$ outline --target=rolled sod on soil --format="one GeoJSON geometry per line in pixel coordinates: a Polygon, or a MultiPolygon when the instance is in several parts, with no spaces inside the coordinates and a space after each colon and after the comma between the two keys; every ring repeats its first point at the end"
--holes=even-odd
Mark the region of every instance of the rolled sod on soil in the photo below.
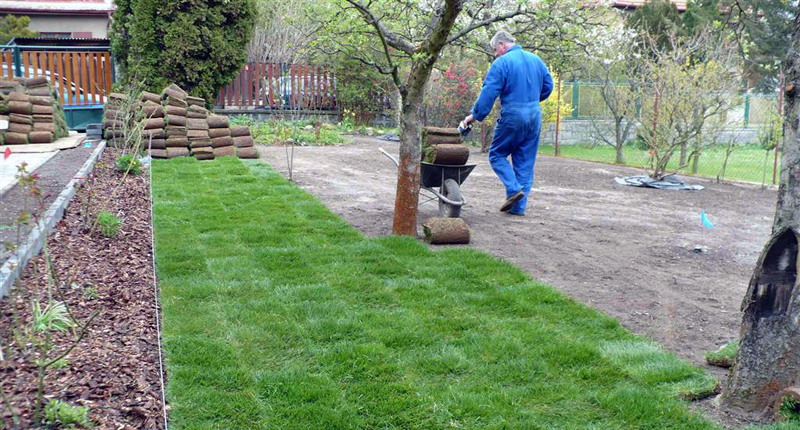
{"type": "Polygon", "coordinates": [[[166,140],[164,139],[155,139],[155,138],[151,140],[145,140],[144,145],[149,147],[153,149],[166,149],[166,140]]]}
{"type": "Polygon", "coordinates": [[[29,133],[29,139],[31,143],[51,143],[53,140],[53,133],[46,131],[33,131],[29,133]]]}
{"type": "Polygon", "coordinates": [[[168,154],[166,149],[151,149],[150,152],[151,157],[159,159],[163,159],[167,158],[168,154]]]}
{"type": "Polygon", "coordinates": [[[126,94],[113,92],[108,96],[108,98],[112,103],[117,102],[129,101],[129,97],[126,94]]]}
{"type": "Polygon", "coordinates": [[[211,139],[207,138],[200,138],[196,139],[189,139],[189,144],[192,149],[196,148],[200,148],[204,147],[213,148],[211,139]]]}
{"type": "Polygon", "coordinates": [[[104,137],[107,139],[123,138],[124,134],[122,130],[116,129],[105,129],[104,132],[104,137]]]}
{"type": "Polygon", "coordinates": [[[186,119],[186,125],[189,130],[209,130],[209,125],[205,119],[186,119]]]}
{"type": "Polygon", "coordinates": [[[34,122],[32,129],[34,131],[43,131],[50,132],[55,134],[57,130],[55,124],[51,122],[43,122],[45,123],[38,122],[34,122]]]}
{"type": "Polygon", "coordinates": [[[208,134],[210,138],[216,138],[227,137],[231,136],[230,129],[228,128],[212,128],[208,130],[208,134]]]}
{"type": "Polygon", "coordinates": [[[14,113],[10,113],[9,116],[9,121],[12,122],[23,124],[33,124],[33,119],[32,115],[27,115],[14,113]]]}
{"type": "Polygon", "coordinates": [[[5,132],[4,135],[4,139],[6,144],[29,144],[30,142],[27,134],[11,132],[5,132]]]}
{"type": "Polygon", "coordinates": [[[244,147],[242,148],[236,148],[236,154],[238,158],[243,159],[255,159],[259,158],[258,150],[254,147],[244,147]]]}
{"type": "Polygon", "coordinates": [[[427,135],[424,139],[428,145],[447,144],[461,144],[462,140],[461,136],[454,136],[432,135],[427,135]]]}
{"type": "Polygon", "coordinates": [[[54,118],[55,117],[51,114],[34,114],[32,115],[34,122],[34,123],[39,122],[53,122],[54,118]]]}
{"type": "Polygon", "coordinates": [[[121,113],[119,110],[108,107],[104,110],[104,111],[103,115],[104,119],[121,119],[121,113]]]}
{"type": "Polygon", "coordinates": [[[184,100],[178,99],[172,97],[168,97],[165,101],[165,105],[170,106],[174,106],[183,108],[187,108],[187,106],[188,106],[184,100]]]}
{"type": "Polygon", "coordinates": [[[40,105],[32,104],[32,113],[35,114],[48,114],[52,115],[54,113],[54,109],[52,105],[48,106],[44,106],[40,105]]]}
{"type": "Polygon", "coordinates": [[[190,111],[187,114],[187,118],[192,119],[200,119],[204,120],[206,119],[208,115],[207,113],[190,111]]]}
{"type": "Polygon", "coordinates": [[[210,138],[208,131],[209,130],[202,130],[188,129],[187,132],[187,137],[192,138],[210,138]]]}
{"type": "Polygon", "coordinates": [[[172,115],[168,114],[167,116],[166,114],[166,123],[171,126],[186,126],[187,122],[187,118],[184,116],[172,115]]]}
{"type": "Polygon", "coordinates": [[[9,122],[8,127],[8,132],[26,134],[33,130],[33,126],[30,124],[24,124],[13,122],[9,122]]]}
{"type": "Polygon", "coordinates": [[[195,154],[193,155],[196,160],[201,161],[206,161],[213,160],[216,158],[213,152],[209,153],[203,153],[195,154]]]}
{"type": "Polygon", "coordinates": [[[234,146],[238,148],[254,147],[254,142],[252,137],[250,136],[240,136],[232,138],[234,146]]]}
{"type": "Polygon", "coordinates": [[[51,106],[52,108],[52,100],[48,97],[36,96],[32,96],[29,101],[34,105],[45,106],[51,106]]]}
{"type": "Polygon", "coordinates": [[[165,126],[166,137],[186,137],[188,132],[185,126],[165,126]]]}
{"type": "Polygon", "coordinates": [[[213,151],[215,157],[232,156],[236,156],[235,148],[232,146],[226,146],[222,147],[214,148],[213,151]]]}
{"type": "Polygon", "coordinates": [[[27,79],[24,84],[26,87],[31,88],[44,86],[48,85],[48,81],[47,81],[46,77],[42,76],[38,77],[36,77],[27,79]]]}
{"type": "Polygon", "coordinates": [[[166,109],[166,113],[169,115],[175,115],[183,117],[186,117],[188,112],[186,108],[185,108],[167,105],[165,109],[166,109]]]}
{"type": "Polygon", "coordinates": [[[159,128],[155,129],[143,130],[142,133],[143,137],[148,138],[159,139],[163,139],[167,138],[165,130],[161,128],[159,128]]]}
{"type": "Polygon", "coordinates": [[[205,100],[199,97],[187,96],[186,99],[187,103],[191,106],[195,106],[204,107],[205,105],[205,100]]]}
{"type": "Polygon", "coordinates": [[[169,148],[174,148],[179,147],[188,148],[189,143],[188,139],[184,137],[185,138],[170,138],[166,139],[166,147],[169,148]]]}
{"type": "Polygon", "coordinates": [[[15,91],[8,94],[8,101],[30,102],[30,96],[24,93],[15,91]]]}
{"type": "Polygon", "coordinates": [[[161,97],[163,101],[169,98],[184,101],[187,94],[183,90],[177,89],[177,90],[171,87],[166,87],[162,92],[161,97]]]}
{"type": "Polygon", "coordinates": [[[103,127],[106,128],[111,128],[113,129],[122,128],[124,125],[122,121],[108,119],[103,121],[103,127]]]}
{"type": "Polygon", "coordinates": [[[227,116],[217,115],[212,115],[206,118],[209,128],[229,128],[229,120],[227,116]]]}
{"type": "Polygon", "coordinates": [[[445,128],[437,127],[427,126],[423,128],[423,135],[432,135],[449,136],[453,136],[460,137],[460,133],[457,128],[445,128]]]}
{"type": "Polygon", "coordinates": [[[145,130],[152,129],[159,129],[159,128],[163,129],[165,125],[165,123],[164,118],[150,118],[143,121],[144,128],[145,130]]]}
{"type": "Polygon", "coordinates": [[[460,144],[441,144],[432,146],[426,149],[424,161],[430,163],[448,165],[465,165],[469,158],[469,149],[467,146],[460,144]]]}
{"type": "Polygon", "coordinates": [[[142,109],[146,118],[163,118],[165,114],[163,105],[157,104],[150,101],[147,101],[142,108],[142,109]]]}
{"type": "Polygon", "coordinates": [[[141,94],[140,100],[144,102],[149,101],[157,103],[160,103],[161,99],[161,97],[157,94],[151,92],[145,91],[144,90],[141,94]]]}
{"type": "Polygon", "coordinates": [[[29,115],[33,113],[33,106],[30,102],[16,101],[9,101],[8,105],[9,107],[9,112],[13,113],[29,115]]]}
{"type": "Polygon", "coordinates": [[[167,147],[166,151],[167,153],[167,158],[169,158],[184,157],[189,155],[189,149],[185,147],[184,148],[174,147],[167,147]]]}
{"type": "Polygon", "coordinates": [[[423,230],[426,241],[432,244],[468,244],[470,240],[470,232],[468,224],[462,218],[438,217],[433,217],[423,223],[423,230]]]}
{"type": "Polygon", "coordinates": [[[43,96],[52,97],[53,95],[51,89],[47,87],[39,87],[41,88],[28,89],[28,94],[32,96],[43,96]]]}
{"type": "Polygon", "coordinates": [[[212,140],[212,147],[217,148],[231,146],[232,148],[233,144],[233,139],[229,136],[224,136],[222,137],[214,138],[210,139],[212,140]]]}
{"type": "Polygon", "coordinates": [[[230,127],[230,135],[233,137],[247,136],[251,136],[250,126],[245,126],[235,125],[230,127]]]}

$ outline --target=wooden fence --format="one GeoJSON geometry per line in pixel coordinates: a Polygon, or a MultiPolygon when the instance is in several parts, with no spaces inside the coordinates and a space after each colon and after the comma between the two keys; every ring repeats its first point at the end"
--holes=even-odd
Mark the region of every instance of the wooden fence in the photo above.
{"type": "Polygon", "coordinates": [[[0,51],[0,78],[9,79],[15,77],[15,71],[21,72],[21,76],[27,78],[45,76],[56,89],[60,103],[64,105],[78,106],[98,104],[104,104],[107,94],[111,92],[113,66],[109,52],[71,51],[20,51],[16,56],[11,49],[0,51]],[[14,62],[15,56],[20,62],[21,70],[14,62]]]}
{"type": "Polygon", "coordinates": [[[265,63],[247,63],[233,81],[221,89],[215,101],[215,108],[258,108],[283,109],[337,110],[336,92],[336,80],[333,73],[323,66],[304,64],[265,63]]]}

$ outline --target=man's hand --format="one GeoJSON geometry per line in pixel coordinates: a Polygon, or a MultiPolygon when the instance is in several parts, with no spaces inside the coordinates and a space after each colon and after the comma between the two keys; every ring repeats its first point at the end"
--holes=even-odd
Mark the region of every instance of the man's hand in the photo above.
{"type": "Polygon", "coordinates": [[[469,114],[471,115],[466,116],[463,121],[462,121],[465,126],[469,126],[469,124],[470,124],[475,121],[475,120],[472,114],[469,114]]]}

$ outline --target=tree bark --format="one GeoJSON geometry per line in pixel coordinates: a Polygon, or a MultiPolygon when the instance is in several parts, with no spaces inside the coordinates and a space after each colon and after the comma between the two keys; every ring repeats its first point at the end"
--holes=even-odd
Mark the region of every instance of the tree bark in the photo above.
{"type": "Polygon", "coordinates": [[[800,81],[800,13],[795,19],[791,46],[787,54],[789,84],[786,89],[783,156],[777,207],[771,237],[761,254],[742,304],[743,320],[741,327],[739,352],[722,396],[722,406],[742,408],[749,411],[768,412],[781,402],[780,391],[800,383],[800,290],[797,286],[798,232],[800,228],[800,138],[798,127],[797,85],[800,81]]]}
{"type": "Polygon", "coordinates": [[[622,123],[622,118],[618,116],[615,120],[615,127],[616,143],[615,147],[616,151],[616,164],[624,164],[623,146],[624,146],[626,136],[623,136],[622,123]]]}
{"type": "Polygon", "coordinates": [[[396,235],[417,235],[417,208],[419,195],[421,150],[420,145],[421,126],[419,121],[419,117],[422,104],[423,89],[419,88],[416,102],[408,97],[404,97],[401,116],[400,129],[400,153],[395,205],[392,232],[396,235]]]}

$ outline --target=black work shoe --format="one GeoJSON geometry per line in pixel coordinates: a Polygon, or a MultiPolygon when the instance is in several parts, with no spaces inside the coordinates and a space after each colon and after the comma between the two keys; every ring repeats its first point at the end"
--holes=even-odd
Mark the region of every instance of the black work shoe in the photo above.
{"type": "Polygon", "coordinates": [[[501,212],[509,212],[514,205],[524,196],[524,191],[519,191],[505,200],[500,209],[501,212]]]}

